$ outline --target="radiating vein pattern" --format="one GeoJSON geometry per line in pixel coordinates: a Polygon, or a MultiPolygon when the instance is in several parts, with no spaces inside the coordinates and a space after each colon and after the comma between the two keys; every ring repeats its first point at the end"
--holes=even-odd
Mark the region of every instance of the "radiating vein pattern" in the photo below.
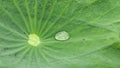
{"type": "MultiPolygon", "coordinates": [[[[103,55],[103,53],[108,53],[107,51],[120,48],[120,46],[113,46],[116,45],[120,45],[119,40],[120,38],[118,33],[120,33],[120,23],[119,25],[120,19],[120,1],[116,0],[0,0],[0,68],[22,68],[35,68],[99,68],[97,67],[93,67],[91,66],[95,66],[91,64],[92,61],[98,63],[102,61],[100,68],[112,68],[110,67],[101,67],[103,62],[105,62],[106,63],[102,65],[108,64],[112,64],[112,62],[111,62],[100,60],[103,55]],[[94,58],[98,60],[98,62],[92,60],[94,59],[94,58]],[[102,53],[101,50],[105,50],[102,53]],[[89,56],[91,57],[89,58],[85,58],[89,56]],[[95,56],[93,57],[90,56],[95,56]],[[83,65],[88,65],[86,66],[83,65]]],[[[109,59],[107,54],[105,57],[109,59]]],[[[112,66],[115,68],[117,67],[112,66]]],[[[117,63],[119,62],[114,62],[117,63]]]]}

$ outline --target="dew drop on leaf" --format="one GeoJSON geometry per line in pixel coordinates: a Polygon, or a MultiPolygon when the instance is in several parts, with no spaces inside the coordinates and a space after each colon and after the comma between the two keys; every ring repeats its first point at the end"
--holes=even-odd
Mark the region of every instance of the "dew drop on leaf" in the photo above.
{"type": "Polygon", "coordinates": [[[57,33],[56,32],[55,39],[58,40],[68,40],[70,37],[69,33],[65,31],[61,31],[57,33]]]}

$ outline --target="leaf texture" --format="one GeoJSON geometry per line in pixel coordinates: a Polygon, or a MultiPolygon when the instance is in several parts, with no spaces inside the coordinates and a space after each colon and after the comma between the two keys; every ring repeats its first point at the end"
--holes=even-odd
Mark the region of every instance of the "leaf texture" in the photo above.
{"type": "Polygon", "coordinates": [[[120,64],[119,54],[120,50],[120,44],[119,40],[120,32],[120,1],[118,0],[0,0],[0,68],[119,68],[120,64]],[[31,34],[37,34],[40,39],[40,43],[39,45],[35,47],[31,46],[28,42],[30,33],[31,34]],[[70,36],[70,38],[66,40],[57,40],[55,39],[55,35],[61,31],[67,31],[70,36]]]}

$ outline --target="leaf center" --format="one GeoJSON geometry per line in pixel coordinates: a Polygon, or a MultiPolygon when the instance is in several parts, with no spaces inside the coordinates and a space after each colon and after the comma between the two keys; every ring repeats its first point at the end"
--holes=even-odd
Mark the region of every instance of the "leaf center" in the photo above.
{"type": "Polygon", "coordinates": [[[33,46],[38,46],[40,42],[40,39],[38,35],[34,34],[30,34],[29,37],[28,43],[33,46]]]}

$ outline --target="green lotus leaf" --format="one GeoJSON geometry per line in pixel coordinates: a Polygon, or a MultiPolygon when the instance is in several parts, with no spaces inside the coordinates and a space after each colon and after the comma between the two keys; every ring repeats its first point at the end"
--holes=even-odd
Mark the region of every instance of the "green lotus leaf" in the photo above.
{"type": "Polygon", "coordinates": [[[0,0],[0,68],[119,68],[120,66],[120,61],[119,57],[120,49],[120,42],[119,38],[120,34],[120,1],[118,0],[0,0]]]}

